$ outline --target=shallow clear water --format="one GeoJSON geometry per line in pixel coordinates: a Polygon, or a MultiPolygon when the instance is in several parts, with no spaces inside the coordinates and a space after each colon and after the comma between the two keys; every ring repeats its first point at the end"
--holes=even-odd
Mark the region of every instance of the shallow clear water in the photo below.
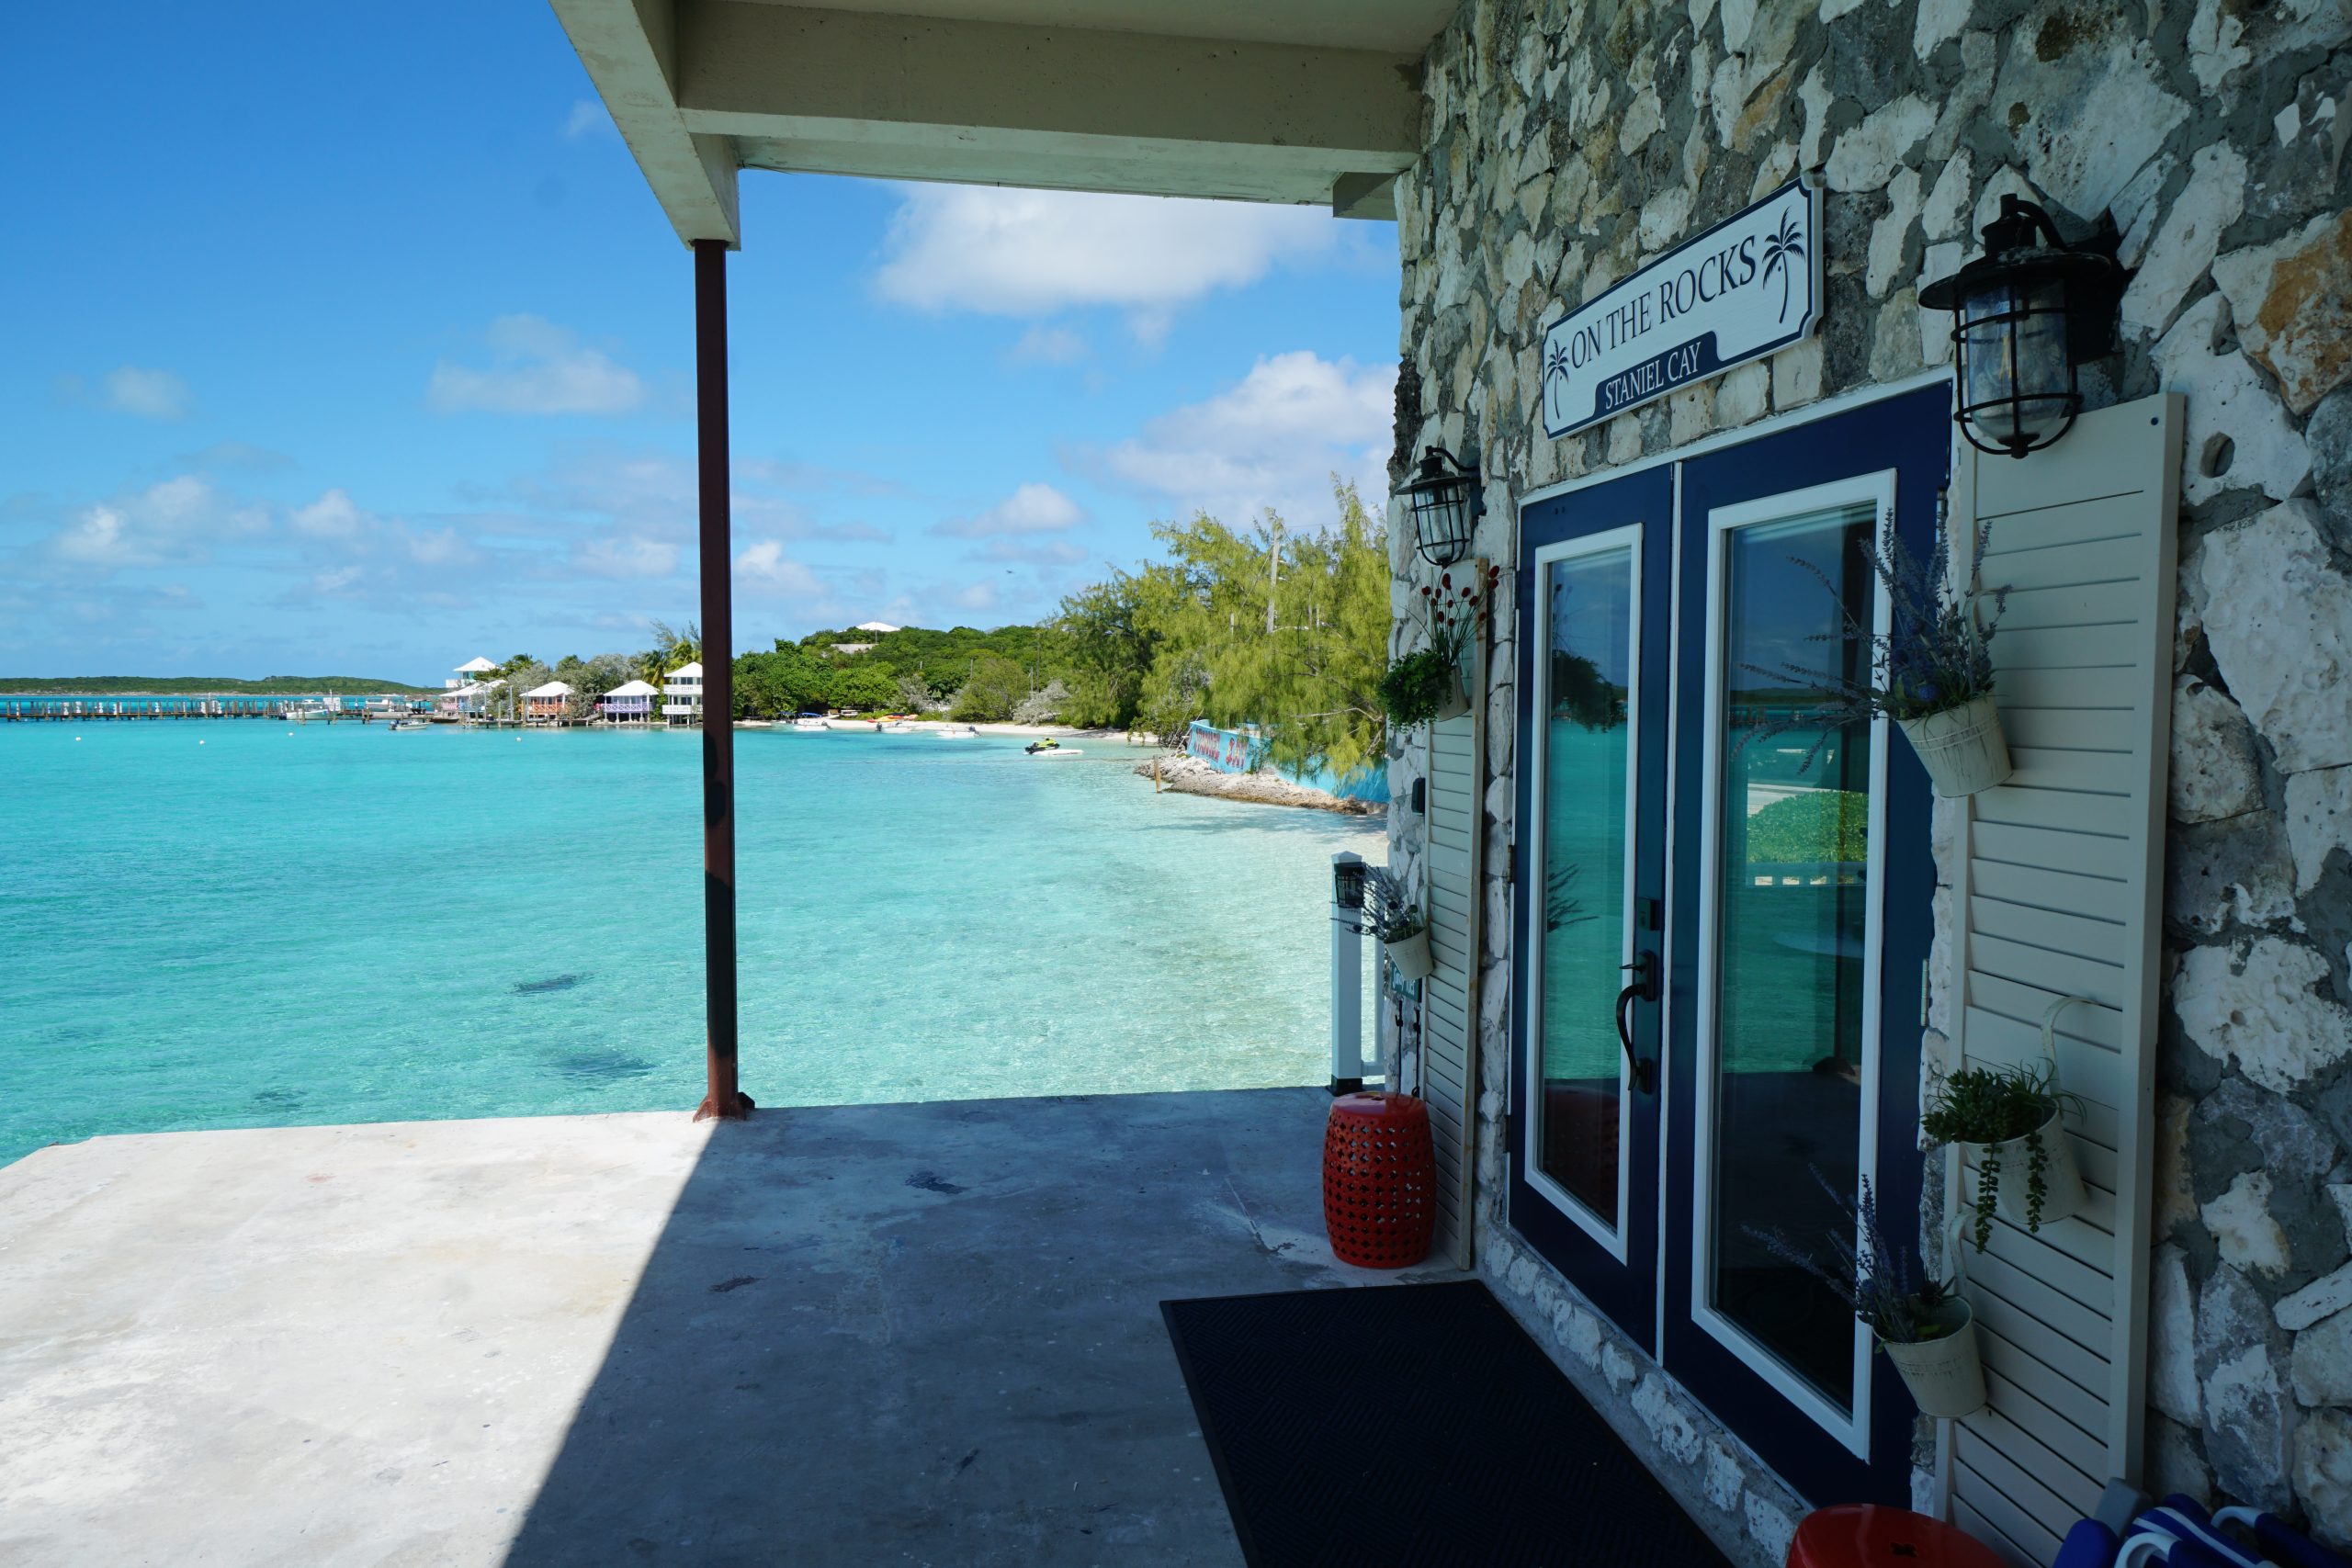
{"type": "MultiPolygon", "coordinates": [[[[0,1161],[51,1141],[128,1131],[691,1107],[702,1091],[699,744],[691,733],[475,732],[199,720],[0,728],[0,1161]]],[[[764,1105],[1320,1083],[1328,1075],[1329,855],[1342,847],[1385,858],[1361,819],[1153,793],[1115,744],[1050,763],[1024,757],[1016,739],[749,731],[738,734],[742,1083],[764,1105]]]]}

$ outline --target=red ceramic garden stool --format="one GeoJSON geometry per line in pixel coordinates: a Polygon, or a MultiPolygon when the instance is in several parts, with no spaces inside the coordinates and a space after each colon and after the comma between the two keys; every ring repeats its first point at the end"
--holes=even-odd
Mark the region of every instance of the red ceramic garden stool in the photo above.
{"type": "Polygon", "coordinates": [[[1797,1528],[1787,1559],[1787,1568],[2005,1568],[1992,1550],[1951,1524],[1894,1506],[1849,1505],[1822,1508],[1807,1516],[1797,1528]]]}
{"type": "Polygon", "coordinates": [[[1429,1253],[1435,1222],[1434,1157],[1425,1104],[1411,1096],[1363,1091],[1334,1100],[1327,1126],[1324,1165],[1324,1212],[1333,1252],[1342,1261],[1365,1268],[1399,1269],[1420,1262],[1429,1253]]]}

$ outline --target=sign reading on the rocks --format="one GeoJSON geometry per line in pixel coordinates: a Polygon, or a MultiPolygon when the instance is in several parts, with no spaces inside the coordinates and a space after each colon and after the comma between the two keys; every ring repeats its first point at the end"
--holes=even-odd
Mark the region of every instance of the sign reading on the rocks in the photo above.
{"type": "Polygon", "coordinates": [[[1811,333],[1821,310],[1818,196],[1799,179],[1651,263],[1550,326],[1544,339],[1541,406],[1546,433],[1560,437],[1798,342],[1811,333]]]}

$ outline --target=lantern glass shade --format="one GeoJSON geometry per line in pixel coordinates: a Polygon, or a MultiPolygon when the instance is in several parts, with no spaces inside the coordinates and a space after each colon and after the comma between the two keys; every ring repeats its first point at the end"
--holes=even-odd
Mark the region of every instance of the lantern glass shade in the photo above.
{"type": "Polygon", "coordinates": [[[2072,422],[2081,404],[2068,340],[2065,279],[2054,277],[2001,279],[1962,298],[1958,333],[1963,417],[1985,444],[2020,455],[2053,442],[2072,422]]]}
{"type": "Polygon", "coordinates": [[[1475,465],[1465,466],[1442,446],[1426,447],[1416,479],[1405,487],[1414,518],[1416,547],[1424,559],[1437,566],[1449,566],[1464,558],[1471,541],[1476,512],[1477,472],[1475,465]]]}
{"type": "Polygon", "coordinates": [[[1334,863],[1334,901],[1340,908],[1361,909],[1363,902],[1366,875],[1366,863],[1360,860],[1346,860],[1334,863]]]}
{"type": "Polygon", "coordinates": [[[2072,424],[2082,405],[2076,367],[2113,350],[2116,310],[2124,276],[2106,238],[2069,246],[2044,210],[2012,195],[2004,197],[1999,216],[1984,227],[1985,254],[1950,277],[1927,284],[1918,290],[1922,306],[1953,312],[1959,398],[1955,416],[1969,442],[1982,451],[2021,457],[2059,439],[2072,424]]]}

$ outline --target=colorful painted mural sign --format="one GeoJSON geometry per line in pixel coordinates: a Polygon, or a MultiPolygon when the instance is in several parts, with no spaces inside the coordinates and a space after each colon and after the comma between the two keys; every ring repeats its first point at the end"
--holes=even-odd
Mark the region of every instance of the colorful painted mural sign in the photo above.
{"type": "Polygon", "coordinates": [[[1798,179],[1648,265],[1552,324],[1544,338],[1541,409],[1546,434],[1563,436],[1799,342],[1812,333],[1821,310],[1820,231],[1818,194],[1798,179]]]}
{"type": "Polygon", "coordinates": [[[1262,762],[1264,747],[1261,737],[1247,731],[1227,731],[1212,727],[1204,721],[1194,720],[1187,733],[1187,752],[1226,773],[1253,773],[1262,762]]]}

